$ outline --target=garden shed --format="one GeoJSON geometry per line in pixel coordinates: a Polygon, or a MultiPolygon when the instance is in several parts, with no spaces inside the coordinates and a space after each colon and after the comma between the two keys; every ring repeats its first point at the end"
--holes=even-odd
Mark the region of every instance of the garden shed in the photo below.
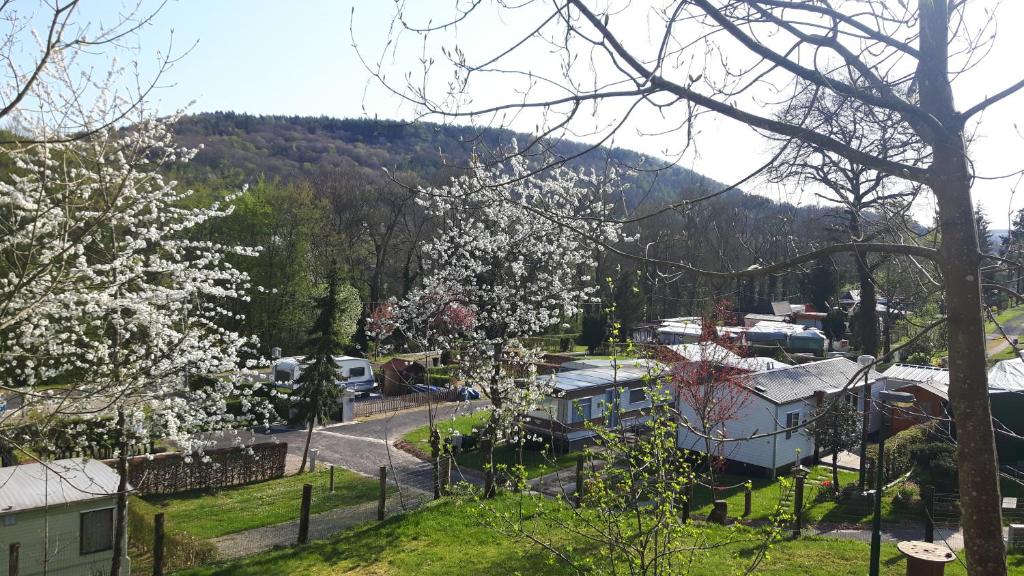
{"type": "MultiPolygon", "coordinates": [[[[34,463],[0,468],[0,550],[9,555],[16,550],[18,576],[29,576],[46,573],[75,576],[109,572],[112,559],[115,502],[119,477],[113,469],[97,460],[67,459],[44,463],[34,463]]],[[[9,556],[0,563],[0,574],[6,575],[13,560],[9,556]]]]}

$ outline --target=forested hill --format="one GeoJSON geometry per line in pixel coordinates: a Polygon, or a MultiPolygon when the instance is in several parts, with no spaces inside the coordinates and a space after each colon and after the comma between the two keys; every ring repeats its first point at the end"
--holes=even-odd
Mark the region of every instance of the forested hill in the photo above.
{"type": "MultiPolygon", "coordinates": [[[[189,170],[190,177],[240,185],[261,178],[287,181],[308,180],[329,172],[375,171],[390,170],[416,173],[424,182],[439,183],[446,173],[445,162],[461,167],[472,152],[506,147],[515,139],[522,144],[530,139],[528,135],[500,129],[486,129],[425,123],[411,124],[380,120],[313,117],[257,116],[227,112],[218,112],[186,116],[179,121],[176,130],[181,143],[191,146],[203,146],[189,170]]],[[[629,176],[631,205],[654,206],[720,189],[722,185],[691,170],[674,166],[653,174],[629,176]]],[[[609,162],[619,166],[652,168],[663,166],[665,162],[628,150],[616,148],[594,150],[573,161],[570,165],[601,169],[609,162]]],[[[563,157],[576,156],[587,148],[583,144],[563,141],[554,146],[554,152],[563,157]]],[[[755,203],[769,203],[768,199],[758,198],[755,203]]]]}
{"type": "MultiPolygon", "coordinates": [[[[210,113],[183,117],[176,127],[180,143],[203,148],[177,177],[191,187],[217,195],[249,185],[249,191],[237,199],[234,213],[208,232],[223,242],[265,247],[259,258],[238,262],[265,289],[243,311],[247,332],[259,335],[263,347],[279,345],[290,350],[298,349],[312,312],[308,305],[322,281],[324,265],[335,261],[361,301],[364,312],[390,297],[401,297],[417,283],[423,272],[421,247],[433,233],[431,221],[418,207],[407,190],[390,181],[383,168],[404,180],[436,185],[443,183],[475,152],[484,153],[530,137],[506,131],[384,121],[210,113]]],[[[681,210],[658,211],[665,205],[719,190],[723,186],[690,170],[673,168],[624,174],[625,206],[634,214],[650,215],[629,226],[639,240],[627,248],[661,261],[683,262],[706,269],[739,269],[784,258],[835,235],[835,209],[799,207],[735,190],[681,210]]],[[[831,261],[820,263],[813,271],[737,281],[710,278],[604,253],[593,278],[613,278],[615,289],[602,286],[600,297],[606,304],[615,303],[616,314],[624,329],[648,318],[700,313],[720,299],[728,299],[740,310],[770,310],[771,300],[817,301],[838,289],[844,272],[831,261]]],[[[658,167],[658,161],[628,150],[597,149],[572,161],[571,165],[602,170],[608,165],[658,167]]],[[[557,154],[572,157],[585,149],[583,144],[564,142],[554,147],[557,154]]]]}

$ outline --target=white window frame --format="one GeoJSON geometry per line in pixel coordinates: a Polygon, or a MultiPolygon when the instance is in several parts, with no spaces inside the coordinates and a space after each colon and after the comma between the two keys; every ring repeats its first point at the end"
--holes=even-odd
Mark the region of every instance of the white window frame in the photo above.
{"type": "Polygon", "coordinates": [[[800,424],[801,410],[794,410],[786,413],[785,417],[786,429],[785,437],[788,441],[796,433],[791,428],[800,424]]]}

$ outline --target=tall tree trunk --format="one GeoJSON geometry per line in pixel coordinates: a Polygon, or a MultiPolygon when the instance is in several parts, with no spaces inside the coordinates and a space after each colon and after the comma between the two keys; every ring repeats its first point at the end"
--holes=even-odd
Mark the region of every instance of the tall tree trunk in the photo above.
{"type": "Polygon", "coordinates": [[[432,475],[433,495],[434,499],[439,499],[441,495],[440,450],[440,445],[441,441],[439,432],[435,426],[432,426],[430,432],[431,466],[432,475]]]}
{"type": "Polygon", "coordinates": [[[297,474],[301,474],[305,472],[311,439],[314,428],[316,417],[314,416],[308,421],[307,435],[304,446],[300,468],[297,474]]]}
{"type": "MultiPolygon", "coordinates": [[[[867,261],[867,253],[855,253],[855,257],[860,293],[860,300],[857,306],[857,320],[858,334],[861,344],[860,348],[862,354],[877,356],[879,347],[879,334],[877,310],[877,296],[875,287],[867,261]]],[[[851,237],[854,241],[860,240],[862,232],[859,213],[854,209],[850,214],[849,226],[851,237]]]]}
{"type": "Polygon", "coordinates": [[[122,569],[122,559],[125,555],[127,543],[126,539],[127,513],[128,467],[128,448],[127,435],[125,429],[126,421],[123,409],[119,409],[117,415],[117,444],[119,452],[117,466],[119,477],[116,500],[114,525],[115,529],[113,545],[111,569],[110,576],[120,576],[122,569]]]}
{"type": "Polygon", "coordinates": [[[971,575],[1005,576],[1007,572],[1005,550],[1002,538],[1001,500],[994,434],[986,375],[986,352],[982,302],[979,246],[971,196],[971,177],[967,159],[962,119],[955,109],[948,66],[949,54],[949,10],[946,0],[923,0],[919,3],[920,19],[920,56],[917,77],[922,108],[940,123],[941,128],[929,132],[933,153],[929,185],[937,200],[940,237],[939,250],[947,318],[950,380],[949,395],[957,432],[961,517],[967,562],[971,575]]]}
{"type": "Polygon", "coordinates": [[[973,574],[1006,575],[1005,552],[1002,537],[1001,503],[997,460],[986,370],[986,354],[980,276],[980,263],[966,163],[962,152],[947,155],[936,148],[936,181],[931,188],[939,199],[940,253],[947,313],[950,381],[949,396],[957,430],[959,483],[966,554],[973,574]]]}
{"type": "Polygon", "coordinates": [[[503,344],[499,343],[494,346],[493,366],[490,389],[490,398],[493,406],[491,414],[482,439],[485,458],[484,465],[484,498],[493,498],[496,494],[494,451],[499,427],[498,412],[501,408],[502,401],[500,392],[498,388],[503,358],[503,344]]]}

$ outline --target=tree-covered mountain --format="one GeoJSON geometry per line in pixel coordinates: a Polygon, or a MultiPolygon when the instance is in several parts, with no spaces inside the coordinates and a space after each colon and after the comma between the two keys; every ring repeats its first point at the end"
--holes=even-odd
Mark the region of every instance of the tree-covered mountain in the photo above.
{"type": "MultiPolygon", "coordinates": [[[[345,279],[359,290],[368,310],[391,296],[401,296],[417,282],[422,255],[418,250],[434,225],[423,216],[409,190],[393,181],[421,185],[442,184],[462,169],[474,152],[486,158],[518,141],[522,145],[531,137],[509,131],[422,123],[316,117],[255,116],[221,111],[182,117],[175,127],[180,144],[202,148],[180,178],[190,185],[215,195],[251,186],[237,201],[235,215],[209,232],[216,238],[265,247],[259,262],[245,264],[257,284],[267,288],[244,313],[265,347],[295,343],[308,320],[311,292],[323,277],[325,262],[340,261],[345,279]]],[[[836,209],[801,207],[734,190],[692,205],[665,211],[666,206],[721,190],[725,186],[697,173],[626,149],[593,149],[576,142],[561,141],[547,146],[553,158],[570,158],[569,166],[603,171],[612,165],[620,175],[623,191],[620,208],[632,218],[643,217],[629,226],[640,238],[625,249],[629,252],[710,269],[742,268],[779,259],[838,235],[836,209]]],[[[724,297],[740,310],[766,309],[773,299],[805,300],[821,290],[812,284],[840,282],[843,268],[828,260],[803,272],[742,281],[712,280],[656,264],[605,254],[595,277],[602,279],[602,301],[616,304],[616,314],[626,327],[649,318],[702,312],[724,297]]]]}

